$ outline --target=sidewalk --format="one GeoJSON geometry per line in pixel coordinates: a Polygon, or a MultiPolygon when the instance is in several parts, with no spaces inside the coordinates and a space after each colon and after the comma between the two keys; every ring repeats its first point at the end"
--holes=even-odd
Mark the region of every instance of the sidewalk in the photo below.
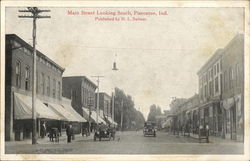
{"type": "MultiPolygon", "coordinates": [[[[209,143],[220,143],[227,144],[234,143],[232,144],[239,143],[243,143],[235,140],[233,140],[225,139],[219,136],[211,136],[210,134],[209,139],[209,143]]],[[[190,137],[194,138],[198,140],[199,139],[199,135],[198,134],[194,134],[190,133],[190,137]]],[[[203,139],[202,143],[205,142],[203,139]]]]}
{"type": "MultiPolygon", "coordinates": [[[[68,144],[67,142],[67,138],[66,133],[63,133],[62,136],[59,137],[59,142],[55,142],[54,140],[54,142],[50,141],[51,140],[47,137],[43,138],[38,138],[37,143],[38,144],[68,144]]],[[[71,140],[71,142],[75,142],[84,141],[93,140],[94,133],[91,133],[90,136],[86,137],[84,134],[84,138],[81,134],[76,134],[74,140],[71,140]]],[[[9,141],[5,142],[6,145],[10,145],[15,144],[15,145],[20,144],[31,144],[32,142],[32,140],[30,139],[25,139],[27,140],[19,141],[9,141]]]]}

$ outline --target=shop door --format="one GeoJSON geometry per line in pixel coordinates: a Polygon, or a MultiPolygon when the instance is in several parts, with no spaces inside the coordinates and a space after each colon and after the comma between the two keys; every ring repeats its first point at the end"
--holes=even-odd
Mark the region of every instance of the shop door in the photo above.
{"type": "Polygon", "coordinates": [[[230,110],[230,114],[231,118],[230,117],[231,131],[231,138],[232,140],[236,140],[236,109],[234,105],[230,110]]]}

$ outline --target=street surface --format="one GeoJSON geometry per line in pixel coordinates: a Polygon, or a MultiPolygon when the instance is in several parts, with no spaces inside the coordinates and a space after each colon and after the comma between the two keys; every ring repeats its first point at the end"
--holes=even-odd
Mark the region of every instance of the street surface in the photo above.
{"type": "Polygon", "coordinates": [[[38,140],[39,144],[35,145],[31,145],[31,141],[18,141],[6,142],[5,147],[5,153],[8,154],[243,154],[243,143],[236,142],[232,141],[228,141],[223,139],[217,139],[213,140],[213,138],[210,139],[211,143],[199,143],[197,139],[190,137],[186,137],[173,135],[165,132],[158,132],[156,137],[144,137],[142,131],[127,131],[123,132],[117,132],[116,139],[111,141],[93,141],[93,134],[89,137],[83,137],[80,135],[76,135],[74,140],[70,143],[67,144],[65,134],[61,137],[59,143],[51,142],[50,143],[48,138],[38,140]]]}

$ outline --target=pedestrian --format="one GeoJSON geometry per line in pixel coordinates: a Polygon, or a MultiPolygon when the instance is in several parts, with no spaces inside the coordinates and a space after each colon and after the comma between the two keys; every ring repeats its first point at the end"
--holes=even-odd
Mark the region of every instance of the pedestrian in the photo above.
{"type": "Polygon", "coordinates": [[[47,132],[46,131],[46,126],[45,122],[43,122],[41,128],[41,137],[44,138],[45,137],[47,132]]]}
{"type": "Polygon", "coordinates": [[[67,127],[66,131],[67,137],[67,142],[70,143],[71,141],[72,135],[73,133],[73,129],[71,124],[70,123],[67,127]]]}

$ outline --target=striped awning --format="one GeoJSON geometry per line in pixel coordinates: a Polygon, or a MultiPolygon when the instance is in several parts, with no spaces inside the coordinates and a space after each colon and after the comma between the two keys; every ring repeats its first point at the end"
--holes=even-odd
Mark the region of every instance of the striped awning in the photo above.
{"type": "Polygon", "coordinates": [[[86,122],[86,120],[77,113],[72,107],[67,107],[70,105],[63,105],[52,103],[48,103],[48,105],[52,108],[59,114],[65,117],[67,121],[74,122],[86,122]]]}
{"type": "MultiPolygon", "coordinates": [[[[32,119],[32,97],[30,96],[14,92],[14,118],[17,119],[32,119]]],[[[58,120],[66,120],[66,118],[61,115],[57,113],[50,107],[45,105],[42,101],[37,98],[36,99],[36,104],[35,108],[36,112],[36,118],[40,118],[58,120]]]]}

